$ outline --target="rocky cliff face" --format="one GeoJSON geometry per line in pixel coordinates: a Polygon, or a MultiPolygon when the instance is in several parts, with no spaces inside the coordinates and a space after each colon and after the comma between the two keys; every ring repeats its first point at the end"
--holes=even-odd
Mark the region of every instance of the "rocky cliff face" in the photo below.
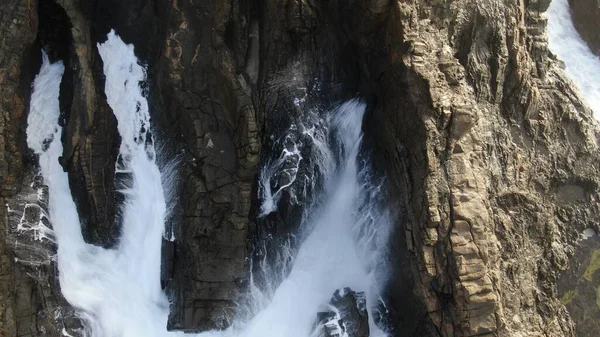
{"type": "MultiPolygon", "coordinates": [[[[11,0],[0,3],[0,85],[4,88],[0,96],[0,175],[3,199],[15,200],[27,193],[26,171],[33,171],[25,150],[23,132],[29,88],[41,46],[68,65],[60,97],[65,126],[62,165],[69,174],[87,241],[110,248],[119,234],[118,208],[120,195],[115,194],[114,162],[119,139],[103,91],[102,64],[95,47],[111,28],[136,47],[136,53],[147,66],[151,108],[164,152],[175,158],[179,183],[174,187],[177,203],[169,222],[178,240],[164,245],[163,285],[174,301],[169,328],[192,331],[224,326],[246,281],[249,256],[294,231],[302,201],[285,195],[278,211],[266,218],[257,218],[256,167],[268,157],[269,136],[299,114],[293,99],[306,96],[306,105],[328,104],[358,94],[370,103],[364,129],[368,144],[373,147],[377,162],[390,181],[389,199],[398,214],[392,247],[393,274],[386,293],[392,331],[399,336],[575,336],[573,321],[580,322],[577,310],[566,311],[565,291],[556,288],[560,272],[572,266],[579,233],[588,228],[598,229],[598,127],[547,49],[544,14],[549,0],[504,1],[468,0],[444,1],[248,1],[135,0],[129,1],[11,0]]],[[[50,312],[43,299],[60,297],[39,294],[53,278],[27,280],[1,236],[0,323],[6,336],[40,334],[37,321],[17,313],[20,304],[29,317],[50,312]],[[19,301],[18,293],[34,294],[27,303],[19,301]],[[19,324],[29,330],[17,333],[19,324]]],[[[57,336],[64,323],[51,322],[56,329],[46,333],[57,336]]],[[[8,227],[8,216],[0,212],[3,229],[8,227]]],[[[595,280],[598,268],[584,274],[595,280]]],[[[52,277],[52,269],[34,269],[52,277]]]]}
{"type": "MultiPolygon", "coordinates": [[[[590,228],[578,242],[574,256],[568,266],[567,270],[562,273],[558,281],[558,295],[570,313],[574,322],[577,336],[595,336],[600,329],[600,324],[596,318],[600,313],[600,273],[597,272],[600,265],[600,241],[597,233],[590,228]]],[[[596,1],[569,1],[573,23],[581,36],[596,56],[600,51],[600,37],[599,30],[600,4],[596,1]]]]}
{"type": "MultiPolygon", "coordinates": [[[[544,32],[547,3],[535,1],[507,3],[467,2],[414,4],[398,3],[394,22],[404,44],[386,43],[397,47],[388,59],[407,84],[408,97],[400,103],[397,91],[390,93],[376,120],[384,120],[381,144],[387,144],[388,162],[400,164],[394,170],[407,209],[406,234],[416,258],[420,290],[438,334],[462,336],[486,335],[494,336],[574,335],[573,325],[566,310],[557,299],[556,281],[559,271],[567,267],[574,240],[585,227],[594,226],[598,214],[595,169],[598,131],[589,111],[583,107],[569,82],[556,66],[548,50],[544,32]]],[[[399,83],[389,70],[382,74],[387,83],[399,83]]]]}
{"type": "Polygon", "coordinates": [[[31,159],[24,142],[24,130],[30,85],[39,66],[35,60],[40,57],[40,40],[49,38],[42,33],[44,24],[38,20],[38,4],[34,1],[11,1],[0,3],[0,41],[0,84],[2,91],[0,98],[0,189],[0,274],[0,336],[32,336],[45,335],[60,336],[62,330],[66,325],[76,329],[79,325],[73,321],[73,311],[62,297],[53,276],[56,272],[51,257],[56,249],[49,240],[36,241],[33,231],[26,230],[21,233],[16,232],[17,226],[39,221],[41,210],[35,202],[37,198],[37,191],[30,186],[34,181],[31,159]]]}

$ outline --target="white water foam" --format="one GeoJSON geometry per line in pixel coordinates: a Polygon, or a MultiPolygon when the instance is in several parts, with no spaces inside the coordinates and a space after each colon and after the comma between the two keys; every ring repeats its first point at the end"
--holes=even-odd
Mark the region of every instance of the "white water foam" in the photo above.
{"type": "Polygon", "coordinates": [[[34,83],[27,129],[28,144],[38,156],[43,178],[49,189],[49,214],[56,236],[58,247],[57,257],[61,290],[66,299],[78,310],[88,325],[88,334],[92,336],[165,336],[169,304],[160,286],[161,241],[163,234],[166,208],[160,173],[156,164],[153,145],[149,135],[149,118],[147,102],[143,96],[139,83],[145,79],[144,70],[138,63],[131,46],[126,45],[112,31],[106,43],[97,46],[103,59],[108,102],[117,118],[122,139],[118,171],[130,173],[131,181],[128,188],[122,191],[126,198],[122,211],[123,233],[116,249],[105,249],[84,243],[82,236],[78,214],[70,192],[67,174],[59,164],[58,159],[62,154],[61,128],[58,124],[59,110],[59,87],[64,68],[61,62],[52,64],[44,56],[42,67],[34,83]]]}
{"type": "MultiPolygon", "coordinates": [[[[239,336],[250,337],[258,336],[271,337],[289,336],[306,337],[313,333],[312,326],[319,311],[325,309],[335,290],[345,287],[366,292],[368,306],[373,306],[378,299],[381,281],[377,279],[377,262],[382,263],[381,252],[386,243],[389,226],[385,215],[376,216],[377,222],[368,221],[373,205],[364,205],[366,195],[373,191],[369,183],[360,180],[361,174],[357,158],[359,152],[362,135],[361,128],[365,105],[359,101],[353,100],[343,104],[331,113],[328,124],[334,134],[339,155],[339,165],[330,187],[325,191],[329,194],[319,214],[309,217],[311,232],[302,243],[295,258],[289,275],[278,287],[267,306],[253,318],[241,332],[239,336]],[[368,246],[369,250],[362,250],[368,246]]],[[[371,320],[371,336],[385,335],[371,320]]]]}
{"type": "Polygon", "coordinates": [[[547,12],[548,22],[547,26],[549,47],[551,51],[557,55],[566,65],[565,72],[578,88],[585,101],[593,111],[596,119],[600,119],[600,58],[593,53],[585,42],[578,33],[573,23],[569,6],[568,0],[552,0],[547,12]]]}
{"type": "Polygon", "coordinates": [[[284,143],[284,147],[279,158],[272,162],[270,162],[260,171],[259,184],[264,200],[261,206],[261,212],[259,216],[263,217],[277,210],[277,205],[280,200],[282,192],[289,187],[295,182],[300,166],[302,158],[297,142],[293,139],[291,135],[286,135],[284,143]],[[274,175],[278,174],[283,176],[286,182],[281,184],[273,193],[271,183],[274,175]]]}
{"type": "MultiPolygon", "coordinates": [[[[122,139],[117,170],[130,178],[121,192],[125,197],[125,204],[121,210],[122,234],[116,249],[106,249],[85,243],[82,236],[78,214],[70,192],[67,175],[57,160],[63,154],[60,138],[58,90],[64,68],[61,62],[51,64],[46,56],[34,84],[27,130],[28,144],[38,156],[43,178],[49,189],[49,216],[54,229],[58,246],[57,258],[61,290],[66,299],[78,310],[85,321],[87,334],[96,337],[139,337],[181,335],[166,331],[169,304],[160,286],[161,239],[164,235],[166,210],[165,195],[151,135],[148,105],[140,85],[146,75],[135,56],[133,46],[126,44],[111,31],[106,42],[97,46],[105,66],[107,100],[118,121],[118,129],[122,139]]],[[[213,331],[200,334],[204,336],[269,337],[307,337],[314,333],[314,323],[319,311],[327,308],[330,299],[336,289],[346,287],[365,292],[368,306],[375,306],[382,282],[381,273],[389,223],[375,205],[373,195],[378,193],[378,187],[372,184],[367,165],[359,166],[358,155],[362,138],[361,127],[365,104],[355,100],[343,104],[331,113],[327,121],[334,134],[335,143],[328,145],[339,153],[336,169],[331,171],[332,177],[323,206],[308,218],[310,231],[299,249],[287,278],[255,308],[254,317],[249,322],[238,322],[226,331],[213,331]]],[[[370,314],[371,337],[385,335],[375,325],[370,314]]],[[[332,159],[328,158],[322,165],[332,165],[332,159]]],[[[256,296],[264,296],[257,290],[256,296]]]]}
{"type": "Polygon", "coordinates": [[[291,202],[297,202],[297,193],[301,193],[303,197],[307,197],[307,189],[314,190],[319,179],[314,171],[319,170],[318,174],[322,176],[328,176],[334,165],[332,152],[328,143],[329,129],[327,122],[320,117],[318,111],[309,110],[290,126],[279,140],[275,141],[274,147],[281,147],[281,153],[277,159],[267,161],[260,170],[259,179],[259,195],[262,200],[259,217],[263,217],[277,210],[277,206],[285,190],[291,195],[291,202]],[[306,146],[311,147],[309,164],[318,166],[309,171],[312,176],[304,176],[302,191],[295,191],[292,186],[296,182],[303,159],[302,152],[306,146]],[[307,182],[313,185],[308,187],[307,182]]]}

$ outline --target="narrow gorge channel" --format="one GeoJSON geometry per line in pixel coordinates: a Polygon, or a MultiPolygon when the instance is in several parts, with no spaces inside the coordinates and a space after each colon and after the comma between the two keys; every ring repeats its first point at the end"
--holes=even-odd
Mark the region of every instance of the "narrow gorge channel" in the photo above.
{"type": "Polygon", "coordinates": [[[525,337],[595,337],[599,331],[600,247],[600,127],[595,117],[600,113],[600,58],[595,55],[594,10],[587,13],[574,0],[524,1],[254,0],[7,0],[0,4],[0,200],[5,204],[0,217],[0,337],[59,336],[83,337],[194,336],[219,337],[525,337]]]}

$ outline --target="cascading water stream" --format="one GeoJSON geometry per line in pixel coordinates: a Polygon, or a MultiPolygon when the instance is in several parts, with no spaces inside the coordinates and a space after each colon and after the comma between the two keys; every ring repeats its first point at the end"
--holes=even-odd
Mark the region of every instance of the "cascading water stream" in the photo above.
{"type": "MultiPolygon", "coordinates": [[[[169,303],[160,286],[161,246],[167,209],[163,179],[156,160],[147,101],[139,84],[145,80],[145,72],[135,56],[133,46],[126,44],[111,31],[106,42],[97,46],[104,63],[106,82],[105,90],[108,102],[118,120],[118,130],[122,140],[116,168],[117,173],[124,182],[121,192],[126,199],[121,209],[122,234],[116,249],[106,249],[84,243],[76,207],[69,188],[68,177],[57,160],[62,155],[61,130],[59,123],[59,87],[64,68],[61,62],[51,64],[44,54],[42,68],[34,81],[27,131],[28,146],[38,155],[42,176],[49,189],[49,214],[58,246],[57,258],[61,291],[65,297],[80,313],[85,322],[87,335],[102,337],[170,336],[183,334],[166,331],[169,303]]],[[[326,126],[330,133],[327,155],[319,155],[317,164],[328,169],[327,188],[322,189],[327,195],[315,214],[305,220],[307,233],[297,252],[290,272],[264,304],[251,313],[250,321],[236,322],[228,330],[205,332],[201,336],[277,337],[307,337],[313,335],[317,313],[325,308],[335,290],[344,287],[365,292],[369,309],[376,306],[380,289],[385,279],[385,252],[390,224],[378,205],[379,186],[374,183],[367,161],[359,160],[362,134],[361,127],[365,105],[354,99],[337,107],[326,118],[326,126]]],[[[371,337],[385,335],[374,323],[370,314],[371,337]]],[[[263,208],[263,213],[275,208],[271,205],[263,208]]]]}
{"type": "MultiPolygon", "coordinates": [[[[385,218],[380,216],[381,223],[365,223],[359,210],[361,205],[361,194],[369,193],[369,189],[361,183],[357,158],[362,138],[361,126],[365,105],[355,100],[345,103],[333,111],[329,118],[329,126],[333,129],[334,137],[339,144],[340,162],[329,196],[318,216],[310,219],[313,223],[311,232],[300,246],[289,275],[277,288],[268,306],[254,317],[242,332],[241,337],[262,336],[268,337],[291,336],[305,337],[310,335],[312,326],[318,313],[329,300],[335,290],[345,287],[366,292],[368,305],[378,300],[376,264],[368,260],[370,256],[382,253],[377,250],[362,250],[360,243],[373,237],[365,234],[365,227],[371,227],[367,231],[377,228],[379,247],[384,247],[387,236],[385,218]]],[[[383,333],[371,323],[371,337],[383,333]]],[[[325,156],[320,158],[327,160],[333,158],[325,156]]]]}
{"type": "Polygon", "coordinates": [[[596,56],[590,49],[587,44],[580,36],[573,23],[569,6],[568,0],[552,0],[547,12],[548,18],[548,25],[547,25],[549,48],[554,53],[565,63],[565,72],[579,89],[581,94],[594,113],[596,119],[600,119],[600,57],[596,56]]]}
{"type": "Polygon", "coordinates": [[[62,154],[61,128],[58,124],[59,111],[58,92],[64,67],[61,62],[52,64],[44,54],[41,70],[34,83],[27,129],[28,144],[38,156],[43,178],[49,189],[49,213],[58,246],[57,257],[61,290],[66,299],[79,311],[88,325],[90,334],[94,336],[157,336],[164,335],[169,306],[168,301],[160,286],[161,240],[163,235],[166,209],[160,172],[155,162],[155,153],[149,130],[148,106],[138,84],[145,79],[144,70],[138,63],[131,46],[125,44],[112,32],[105,43],[98,46],[100,54],[103,58],[108,102],[118,120],[118,127],[122,140],[117,171],[129,174],[130,180],[122,191],[127,199],[121,210],[123,227],[121,239],[116,249],[105,249],[84,243],[76,207],[70,192],[67,174],[59,164],[58,159],[62,154]]]}

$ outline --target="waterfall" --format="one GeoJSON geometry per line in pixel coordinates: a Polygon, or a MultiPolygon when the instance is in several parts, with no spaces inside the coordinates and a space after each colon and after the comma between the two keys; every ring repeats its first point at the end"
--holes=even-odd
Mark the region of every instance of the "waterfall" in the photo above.
{"type": "Polygon", "coordinates": [[[551,51],[557,55],[559,59],[565,63],[565,72],[578,88],[585,101],[593,111],[596,118],[600,119],[600,72],[600,58],[593,53],[577,32],[572,20],[568,0],[552,0],[547,12],[548,20],[547,26],[549,47],[551,51]]]}
{"type": "MultiPolygon", "coordinates": [[[[159,170],[145,92],[141,86],[147,75],[135,56],[133,45],[126,44],[112,31],[105,42],[97,46],[104,65],[106,98],[118,122],[118,131],[122,139],[115,171],[123,182],[120,190],[125,200],[120,210],[121,236],[116,248],[108,249],[84,243],[78,213],[69,188],[68,176],[57,160],[62,154],[59,100],[59,89],[64,67],[61,62],[51,63],[45,54],[41,69],[34,82],[27,128],[27,144],[39,157],[40,171],[49,190],[49,215],[58,247],[57,258],[60,288],[67,301],[76,308],[86,324],[86,334],[95,337],[137,337],[181,335],[183,333],[166,331],[169,303],[160,285],[161,241],[164,235],[167,208],[163,186],[169,185],[162,181],[168,174],[159,170]]],[[[256,291],[255,296],[262,296],[264,305],[257,306],[248,321],[236,322],[228,330],[204,332],[200,336],[279,337],[307,337],[316,334],[315,323],[318,312],[327,308],[331,296],[337,289],[348,287],[365,293],[369,312],[379,304],[381,288],[385,282],[386,268],[385,257],[390,220],[381,205],[381,181],[374,178],[367,156],[361,156],[362,122],[366,105],[358,100],[351,100],[336,107],[326,114],[319,126],[328,132],[325,138],[322,133],[316,144],[321,150],[315,160],[327,175],[327,185],[314,212],[302,220],[306,233],[294,257],[290,272],[272,294],[266,295],[256,291]]],[[[277,191],[267,197],[261,213],[274,211],[277,201],[277,191]]],[[[263,178],[286,168],[279,162],[261,168],[263,178]]],[[[385,336],[370,316],[371,336],[385,336]]],[[[282,154],[282,159],[295,155],[293,149],[282,154]]],[[[297,167],[285,173],[295,177],[297,167]]]]}
{"type": "MultiPolygon", "coordinates": [[[[365,105],[357,100],[351,100],[334,109],[327,118],[326,125],[331,129],[333,141],[331,145],[339,155],[337,168],[328,172],[335,176],[326,178],[331,182],[330,187],[323,190],[327,195],[316,216],[308,217],[310,233],[302,243],[294,259],[290,273],[276,289],[268,305],[254,317],[242,331],[240,336],[249,337],[257,336],[270,337],[290,336],[305,337],[311,335],[311,328],[317,314],[329,300],[336,289],[346,287],[365,292],[367,296],[367,305],[373,306],[379,298],[380,273],[382,265],[377,264],[382,260],[390,225],[386,216],[376,205],[376,198],[372,198],[378,191],[378,185],[374,186],[368,165],[359,165],[358,157],[361,146],[362,133],[361,128],[365,105]]],[[[332,166],[333,156],[319,156],[321,166],[332,166]]],[[[371,321],[371,337],[383,333],[371,321]]],[[[266,198],[265,202],[272,202],[266,198]]]]}
{"type": "Polygon", "coordinates": [[[165,334],[169,305],[168,301],[160,286],[161,241],[163,236],[166,207],[161,178],[157,164],[149,122],[148,105],[139,83],[145,80],[145,71],[138,63],[131,45],[127,45],[111,31],[106,42],[97,46],[103,60],[106,79],[105,90],[109,104],[118,120],[118,130],[122,140],[116,169],[119,174],[125,174],[127,180],[120,192],[124,194],[126,200],[120,211],[123,225],[120,241],[115,249],[106,249],[85,243],[82,237],[79,216],[69,188],[68,176],[57,160],[62,155],[61,128],[58,124],[59,110],[59,88],[64,67],[60,62],[52,64],[44,54],[42,68],[34,81],[27,131],[28,146],[39,156],[39,163],[43,178],[49,189],[49,215],[58,244],[57,259],[61,291],[70,304],[78,309],[87,326],[90,336],[161,336],[165,334]]]}

